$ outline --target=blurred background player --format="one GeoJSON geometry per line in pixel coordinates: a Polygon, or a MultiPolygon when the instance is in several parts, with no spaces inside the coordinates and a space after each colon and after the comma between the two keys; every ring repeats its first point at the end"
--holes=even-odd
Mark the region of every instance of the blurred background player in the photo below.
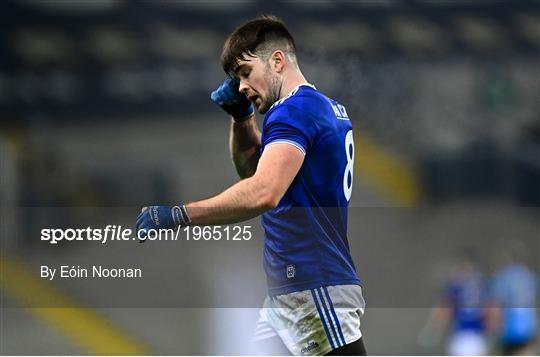
{"type": "Polygon", "coordinates": [[[352,195],[354,151],[352,126],[344,107],[321,93],[305,79],[297,63],[295,42],[282,21],[272,16],[263,16],[248,22],[236,29],[226,40],[221,58],[222,65],[229,78],[211,95],[211,99],[231,115],[230,146],[234,164],[242,180],[220,194],[209,199],[176,206],[153,206],[143,209],[137,220],[137,230],[143,230],[193,225],[215,225],[241,222],[261,214],[264,231],[264,266],[267,277],[268,291],[253,339],[265,354],[323,355],[327,354],[366,355],[360,328],[360,319],[365,305],[358,277],[350,254],[347,236],[348,203],[352,195]],[[265,116],[261,134],[254,113],[254,107],[265,116]]]}
{"type": "Polygon", "coordinates": [[[525,264],[526,249],[522,242],[515,241],[502,256],[502,265],[494,275],[491,290],[491,298],[497,329],[497,335],[500,351],[504,355],[535,355],[535,344],[538,338],[537,304],[538,284],[538,276],[525,264]]]}
{"type": "Polygon", "coordinates": [[[436,344],[445,332],[447,333],[446,350],[447,355],[470,355],[479,356],[486,355],[488,351],[487,333],[488,311],[486,306],[487,288],[485,279],[477,264],[478,259],[473,249],[464,249],[461,254],[460,259],[445,289],[445,293],[440,307],[432,308],[427,324],[421,331],[419,338],[420,344],[427,348],[436,344]]]}

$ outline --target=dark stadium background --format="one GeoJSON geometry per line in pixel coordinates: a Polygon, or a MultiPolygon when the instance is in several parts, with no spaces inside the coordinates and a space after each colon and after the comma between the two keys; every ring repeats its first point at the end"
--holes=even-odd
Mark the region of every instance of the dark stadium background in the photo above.
{"type": "Polygon", "coordinates": [[[42,227],[79,227],[121,224],[130,228],[141,205],[203,198],[218,192],[237,180],[227,152],[228,120],[209,99],[209,94],[225,78],[218,61],[225,36],[240,23],[260,14],[271,13],[284,18],[297,42],[301,67],[311,83],[346,106],[355,128],[356,158],[349,233],[351,248],[363,285],[368,306],[362,328],[370,354],[444,354],[444,341],[422,346],[417,340],[431,307],[437,305],[444,285],[462,249],[475,249],[478,264],[488,276],[496,270],[504,253],[519,250],[537,275],[540,269],[540,184],[540,1],[420,1],[258,1],[72,1],[8,0],[0,2],[0,206],[1,210],[0,351],[2,355],[31,354],[243,354],[265,292],[261,263],[262,239],[258,220],[251,221],[255,239],[244,243],[190,242],[98,245],[89,243],[50,245],[38,239],[42,227]],[[38,280],[40,264],[87,264],[143,265],[147,278],[134,282],[71,280],[38,280]]]}

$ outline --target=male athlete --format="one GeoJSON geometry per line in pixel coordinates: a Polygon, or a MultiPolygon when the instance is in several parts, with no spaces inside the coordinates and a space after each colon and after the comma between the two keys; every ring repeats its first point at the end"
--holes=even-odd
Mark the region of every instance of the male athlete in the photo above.
{"type": "Polygon", "coordinates": [[[471,249],[464,249],[460,261],[446,286],[441,306],[434,308],[431,312],[429,320],[419,336],[421,341],[428,345],[436,343],[439,336],[446,330],[448,331],[448,339],[446,349],[447,355],[454,356],[482,356],[488,353],[488,343],[487,339],[488,327],[487,290],[486,281],[478,266],[475,251],[471,249]]]}
{"type": "Polygon", "coordinates": [[[242,180],[218,195],[208,199],[175,206],[153,206],[143,209],[137,220],[137,230],[173,228],[191,225],[219,225],[236,223],[261,215],[264,232],[264,264],[268,285],[268,292],[253,339],[265,354],[324,355],[366,355],[360,331],[360,320],[364,307],[360,284],[349,250],[347,238],[347,209],[352,190],[354,149],[352,127],[344,107],[321,93],[305,79],[298,66],[294,41],[282,21],[272,16],[263,16],[248,22],[236,29],[226,40],[221,58],[222,65],[229,78],[211,95],[211,99],[231,115],[230,147],[234,164],[242,180]],[[254,107],[265,116],[261,134],[256,121],[254,107]]]}
{"type": "Polygon", "coordinates": [[[525,264],[526,248],[521,241],[514,241],[509,248],[503,255],[504,263],[496,272],[491,283],[490,295],[493,315],[495,322],[498,341],[503,355],[535,355],[535,346],[539,336],[538,332],[537,303],[539,288],[537,275],[525,264]]]}

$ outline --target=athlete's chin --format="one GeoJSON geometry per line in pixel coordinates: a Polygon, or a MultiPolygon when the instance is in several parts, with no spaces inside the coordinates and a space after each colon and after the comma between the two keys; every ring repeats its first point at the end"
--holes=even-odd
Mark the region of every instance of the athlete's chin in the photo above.
{"type": "Polygon", "coordinates": [[[269,109],[272,106],[265,102],[260,101],[262,102],[255,107],[257,107],[257,111],[261,114],[266,114],[266,113],[269,109]]]}

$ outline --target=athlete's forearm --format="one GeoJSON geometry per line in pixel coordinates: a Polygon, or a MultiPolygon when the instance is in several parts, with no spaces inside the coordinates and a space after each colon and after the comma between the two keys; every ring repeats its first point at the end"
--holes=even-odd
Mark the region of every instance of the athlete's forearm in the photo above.
{"type": "Polygon", "coordinates": [[[250,118],[241,122],[237,122],[231,119],[230,136],[230,150],[233,162],[238,173],[241,178],[251,177],[255,173],[260,156],[261,137],[261,133],[258,127],[255,115],[253,114],[250,118]]]}
{"type": "Polygon", "coordinates": [[[186,208],[192,225],[208,225],[231,224],[247,220],[255,217],[277,205],[275,193],[263,182],[256,177],[250,177],[239,182],[220,194],[211,198],[186,204],[186,208]]]}

